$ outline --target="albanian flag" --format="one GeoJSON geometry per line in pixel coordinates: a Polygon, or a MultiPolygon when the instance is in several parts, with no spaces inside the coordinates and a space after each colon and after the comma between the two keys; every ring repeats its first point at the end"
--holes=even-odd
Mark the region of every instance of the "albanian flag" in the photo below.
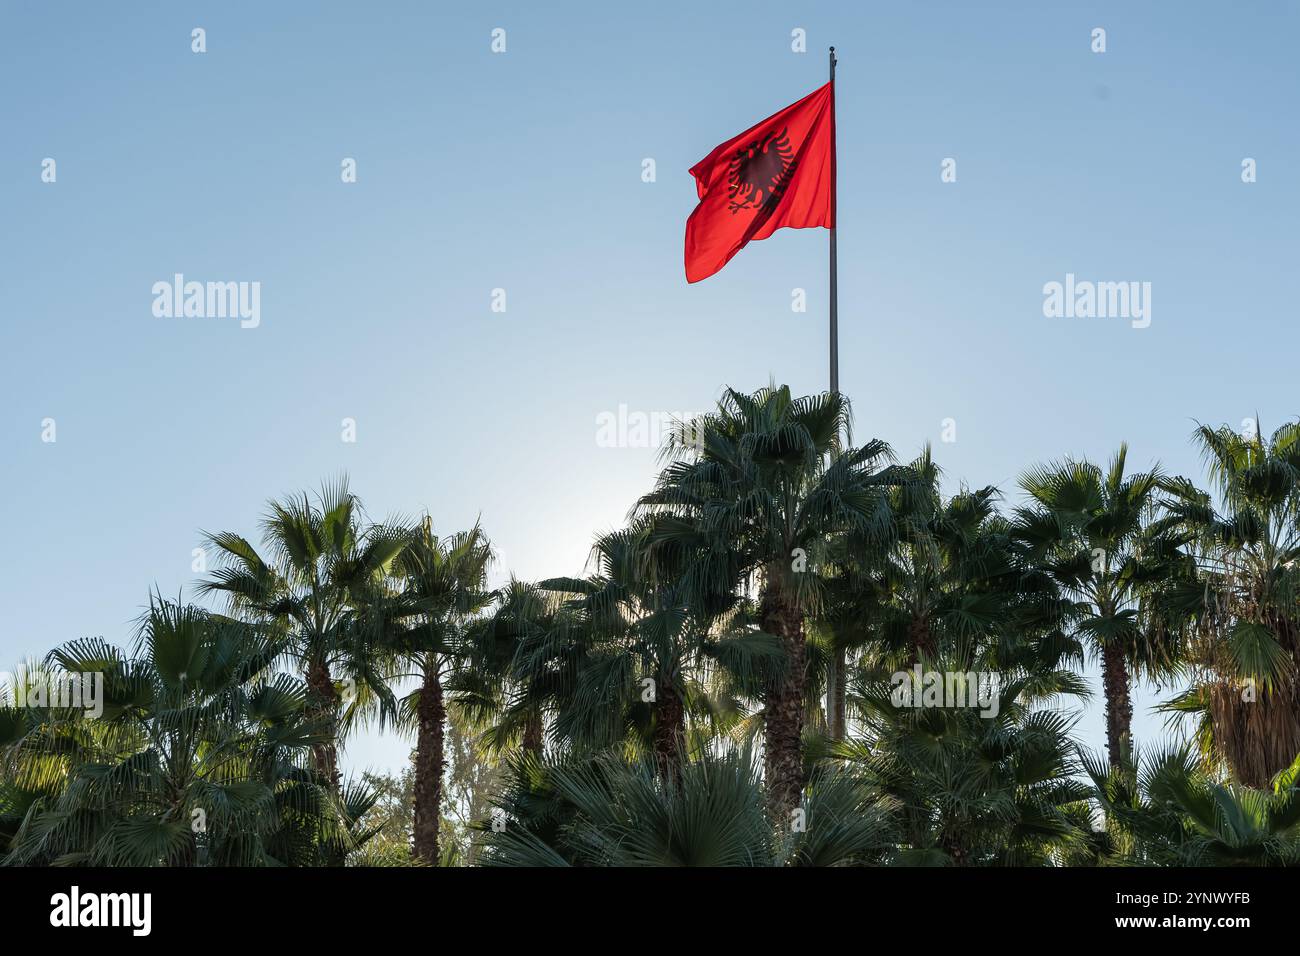
{"type": "Polygon", "coordinates": [[[748,241],[765,239],[781,228],[834,227],[834,83],[829,83],[716,148],[689,171],[696,179],[700,202],[687,221],[685,239],[685,266],[688,283],[702,280],[719,271],[748,241]]]}

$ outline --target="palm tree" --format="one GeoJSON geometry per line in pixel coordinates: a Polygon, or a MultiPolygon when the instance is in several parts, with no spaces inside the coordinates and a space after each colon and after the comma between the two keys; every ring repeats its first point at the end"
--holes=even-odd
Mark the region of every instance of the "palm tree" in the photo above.
{"type": "Polygon", "coordinates": [[[85,720],[83,710],[57,706],[51,690],[51,676],[39,662],[28,660],[0,688],[0,865],[13,850],[13,840],[26,821],[61,797],[80,766],[113,759],[134,741],[120,733],[121,725],[112,720],[111,702],[104,702],[107,720],[85,720]],[[42,687],[47,691],[43,700],[32,692],[42,687]]]}
{"type": "Polygon", "coordinates": [[[548,714],[554,716],[575,682],[578,662],[572,655],[582,650],[566,640],[576,627],[571,611],[564,606],[563,596],[543,590],[535,584],[514,579],[494,593],[492,606],[465,629],[463,651],[446,683],[453,704],[469,726],[480,733],[480,741],[490,754],[501,755],[517,749],[539,761],[545,751],[548,714]],[[547,642],[554,642],[558,649],[550,650],[547,642]]]}
{"type": "Polygon", "coordinates": [[[1087,697],[1087,687],[1073,669],[1084,657],[1078,641],[1061,632],[1050,612],[1052,591],[1033,569],[1025,569],[1005,521],[991,511],[992,489],[960,493],[944,503],[924,455],[915,473],[926,478],[904,488],[913,501],[898,504],[900,530],[873,580],[875,622],[869,629],[855,683],[854,708],[861,718],[862,732],[835,749],[876,788],[898,800],[903,838],[902,863],[953,865],[1036,865],[1061,863],[1087,843],[1088,830],[1087,791],[1073,779],[1076,769],[1071,716],[1048,706],[1063,697],[1087,697]],[[912,667],[962,689],[962,699],[925,699],[912,667]]]}
{"type": "Polygon", "coordinates": [[[774,812],[785,816],[795,807],[804,784],[802,751],[807,654],[804,617],[818,608],[822,591],[816,565],[830,535],[848,528],[883,534],[887,527],[887,505],[877,486],[882,478],[879,467],[890,455],[887,445],[875,440],[858,449],[841,449],[840,434],[848,431],[850,411],[847,399],[835,392],[794,399],[788,387],[770,387],[749,396],[728,388],[714,412],[683,426],[668,450],[674,459],[658,478],[656,489],[640,499],[636,511],[653,519],[647,540],[651,549],[691,548],[707,557],[695,563],[685,581],[695,602],[722,593],[744,593],[752,579],[758,582],[759,619],[762,630],[781,639],[785,661],[780,678],[769,682],[763,700],[765,782],[774,812]]]}
{"type": "Polygon", "coordinates": [[[403,708],[416,726],[413,835],[414,857],[434,866],[440,859],[439,840],[444,771],[446,766],[444,737],[446,716],[443,678],[456,656],[464,653],[464,630],[468,621],[488,604],[493,595],[486,588],[487,568],[493,557],[489,542],[477,525],[470,531],[439,539],[433,533],[428,516],[398,559],[395,570],[405,586],[391,608],[396,629],[391,635],[392,647],[413,666],[419,685],[403,702],[403,708]]]}
{"type": "Polygon", "coordinates": [[[1262,788],[1300,754],[1300,423],[1287,423],[1265,441],[1256,422],[1253,434],[1240,435],[1228,428],[1198,427],[1195,435],[1219,500],[1184,480],[1170,483],[1166,523],[1189,537],[1187,553],[1196,570],[1182,591],[1184,609],[1190,621],[1190,655],[1201,676],[1188,692],[1168,706],[1171,710],[1202,715],[1200,735],[1206,757],[1226,761],[1241,782],[1262,788]]]}
{"type": "MultiPolygon", "coordinates": [[[[325,485],[315,498],[305,495],[270,501],[262,526],[266,558],[242,536],[227,531],[207,536],[217,553],[220,566],[200,586],[201,593],[226,596],[234,613],[284,630],[286,651],[299,663],[307,683],[309,713],[329,730],[325,738],[314,750],[316,772],[332,789],[339,790],[338,758],[340,709],[345,699],[335,681],[342,678],[377,698],[382,719],[396,707],[378,663],[386,659],[376,646],[383,636],[366,617],[367,604],[377,597],[412,535],[400,525],[364,524],[360,502],[349,490],[346,477],[325,485]]],[[[357,694],[352,692],[347,703],[356,704],[357,694]]]]}
{"type": "Polygon", "coordinates": [[[969,659],[977,647],[998,646],[1011,655],[1026,641],[1053,634],[1059,625],[1057,591],[1052,581],[1032,567],[996,506],[1000,493],[993,487],[962,491],[946,500],[940,492],[940,471],[927,448],[918,459],[900,470],[899,484],[889,490],[891,529],[884,542],[852,533],[839,536],[832,549],[824,610],[817,622],[837,647],[860,655],[859,667],[871,671],[934,662],[939,655],[969,659]]]}
{"type": "Polygon", "coordinates": [[[1131,744],[1132,701],[1131,688],[1132,673],[1151,676],[1173,673],[1179,665],[1177,646],[1160,627],[1144,625],[1144,600],[1172,575],[1168,553],[1151,523],[1162,476],[1158,469],[1126,476],[1127,446],[1121,445],[1105,473],[1091,462],[1070,460],[1033,469],[1020,480],[1032,506],[1016,510],[1014,534],[1045,573],[1055,580],[1070,603],[1066,610],[1077,634],[1084,637],[1101,660],[1109,758],[1116,767],[1131,744]]]}
{"type": "Polygon", "coordinates": [[[874,607],[870,628],[877,650],[904,667],[934,659],[940,653],[951,653],[1001,634],[1013,636],[1011,626],[1021,603],[1043,584],[1026,575],[1006,521],[996,513],[998,490],[992,487],[962,491],[945,501],[939,487],[941,473],[927,450],[906,469],[912,479],[892,490],[892,529],[884,549],[855,535],[848,537],[848,554],[854,558],[859,598],[874,607]]]}
{"type": "Polygon", "coordinates": [[[547,634],[528,646],[541,653],[532,655],[527,667],[534,672],[544,671],[549,656],[565,657],[574,646],[580,655],[577,678],[566,706],[557,716],[556,734],[589,751],[611,746],[632,731],[634,746],[652,751],[661,775],[679,780],[687,750],[688,719],[693,711],[709,712],[707,683],[711,680],[752,687],[779,672],[783,650],[774,637],[747,626],[744,605],[734,594],[719,594],[710,602],[692,602],[683,581],[700,555],[646,547],[653,523],[641,518],[626,529],[599,536],[591,553],[596,572],[587,578],[557,578],[539,582],[539,589],[562,596],[571,612],[564,635],[547,634]]]}
{"type": "Polygon", "coordinates": [[[1190,866],[1300,866],[1300,793],[1296,786],[1300,760],[1281,775],[1274,788],[1261,790],[1212,778],[1191,749],[1184,745],[1158,751],[1148,759],[1139,754],[1125,773],[1087,755],[1082,760],[1094,786],[1094,798],[1106,815],[1107,831],[1096,860],[1121,865],[1190,866]]]}
{"type": "Polygon", "coordinates": [[[506,826],[484,825],[484,864],[491,866],[825,866],[880,863],[890,859],[896,837],[890,820],[894,805],[846,774],[814,775],[797,827],[780,826],[768,814],[755,763],[747,749],[730,749],[718,754],[706,752],[682,766],[680,781],[666,780],[651,759],[629,764],[611,754],[541,766],[527,760],[514,762],[512,783],[496,798],[498,813],[506,826]]]}
{"type": "Polygon", "coordinates": [[[46,664],[62,674],[102,675],[105,705],[101,716],[39,709],[27,714],[27,731],[7,744],[21,759],[68,752],[70,745],[80,752],[60,794],[34,802],[14,836],[11,862],[122,866],[184,865],[257,865],[320,862],[320,848],[336,844],[345,851],[353,846],[340,808],[304,767],[313,747],[323,739],[322,729],[307,716],[305,688],[295,678],[269,670],[280,649],[275,635],[177,602],[153,600],[141,624],[136,655],[128,657],[98,638],[73,641],[51,652],[46,664]],[[84,746],[93,737],[96,753],[84,746]]]}
{"type": "Polygon", "coordinates": [[[1064,713],[1018,706],[1014,698],[1023,688],[1013,680],[1004,696],[998,718],[982,718],[978,711],[936,708],[896,709],[884,698],[867,719],[868,737],[851,738],[839,749],[874,789],[893,798],[900,807],[901,847],[898,861],[913,865],[1056,865],[1089,837],[1088,788],[1073,778],[1078,769],[1070,733],[1073,720],[1064,713]]]}

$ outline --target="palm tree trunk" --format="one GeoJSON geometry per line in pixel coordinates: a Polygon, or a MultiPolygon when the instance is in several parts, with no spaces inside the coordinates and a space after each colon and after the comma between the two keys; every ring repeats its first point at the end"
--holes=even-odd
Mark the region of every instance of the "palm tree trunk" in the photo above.
{"type": "Polygon", "coordinates": [[[1107,741],[1108,757],[1112,767],[1119,766],[1122,753],[1128,750],[1131,740],[1132,705],[1129,674],[1123,648],[1109,641],[1102,646],[1103,687],[1106,705],[1107,741]]]}
{"type": "Polygon", "coordinates": [[[685,713],[682,698],[671,684],[665,681],[659,690],[655,708],[654,747],[656,763],[661,777],[666,781],[670,780],[679,786],[682,781],[681,764],[685,739],[685,713]]]}
{"type": "Polygon", "coordinates": [[[540,761],[543,755],[544,737],[544,729],[540,713],[534,711],[528,717],[524,726],[522,744],[524,751],[530,754],[540,761]]]}
{"type": "Polygon", "coordinates": [[[949,826],[945,826],[940,837],[940,844],[954,866],[963,867],[969,864],[969,856],[962,839],[960,830],[949,826]]]}
{"type": "Polygon", "coordinates": [[[760,603],[760,624],[766,632],[780,637],[786,656],[786,673],[768,689],[765,699],[764,723],[765,739],[765,779],[771,811],[778,820],[785,821],[799,802],[803,787],[802,740],[806,654],[802,614],[790,599],[776,588],[764,588],[760,603]]]}
{"type": "Polygon", "coordinates": [[[335,792],[339,792],[340,778],[337,763],[337,743],[338,697],[327,662],[317,659],[309,664],[306,673],[307,693],[306,712],[309,719],[325,728],[328,736],[326,741],[313,746],[313,762],[317,775],[335,792]]]}
{"type": "Polygon", "coordinates": [[[912,648],[912,658],[908,663],[908,669],[921,660],[932,661],[937,658],[937,648],[934,634],[931,628],[929,617],[921,613],[916,613],[909,624],[909,637],[912,648]]]}
{"type": "Polygon", "coordinates": [[[827,689],[827,714],[828,736],[835,741],[843,740],[846,735],[846,698],[847,656],[845,648],[837,647],[833,654],[828,674],[827,689]]]}
{"type": "MultiPolygon", "coordinates": [[[[337,732],[339,699],[327,662],[323,660],[314,660],[308,666],[306,674],[307,691],[305,711],[309,720],[326,730],[326,740],[312,746],[314,770],[327,789],[336,796],[340,793],[340,778],[337,755],[337,732]]],[[[322,848],[324,866],[338,867],[344,865],[346,854],[337,844],[331,844],[322,848]]]]}
{"type": "Polygon", "coordinates": [[[426,665],[417,708],[418,727],[415,760],[413,840],[415,857],[429,865],[437,865],[439,858],[439,839],[440,813],[445,765],[445,750],[444,735],[445,707],[437,662],[430,660],[426,665]]]}
{"type": "Polygon", "coordinates": [[[1300,749],[1300,696],[1289,679],[1271,689],[1254,687],[1236,680],[1219,680],[1209,686],[1209,711],[1213,724],[1214,746],[1226,761],[1238,783],[1257,789],[1268,789],[1274,775],[1290,766],[1300,749]]]}
{"type": "Polygon", "coordinates": [[[1242,784],[1258,789],[1267,789],[1275,775],[1291,766],[1300,750],[1300,688],[1295,675],[1300,672],[1300,646],[1295,627],[1285,615],[1274,611],[1264,611],[1262,621],[1272,632],[1281,646],[1289,649],[1297,669],[1270,688],[1222,677],[1209,688],[1209,706],[1216,750],[1224,757],[1236,779],[1242,784]]]}

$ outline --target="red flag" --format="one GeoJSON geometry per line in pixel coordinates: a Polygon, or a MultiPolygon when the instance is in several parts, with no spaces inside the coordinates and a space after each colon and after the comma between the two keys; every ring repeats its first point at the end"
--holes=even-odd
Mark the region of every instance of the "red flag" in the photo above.
{"type": "Polygon", "coordinates": [[[696,282],[717,273],[748,241],[765,239],[779,228],[834,227],[834,83],[830,83],[717,147],[689,171],[696,179],[700,202],[687,221],[685,239],[685,268],[688,282],[696,282]]]}

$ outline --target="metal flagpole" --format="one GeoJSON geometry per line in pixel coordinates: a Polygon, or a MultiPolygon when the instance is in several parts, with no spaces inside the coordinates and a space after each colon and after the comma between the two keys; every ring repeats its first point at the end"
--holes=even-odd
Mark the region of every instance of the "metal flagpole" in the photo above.
{"type": "MultiPolygon", "coordinates": [[[[831,84],[831,224],[829,238],[829,368],[830,390],[833,394],[839,392],[837,292],[836,193],[836,156],[834,102],[834,87],[836,60],[835,49],[832,45],[829,49],[829,76],[831,84]]],[[[840,726],[840,715],[837,707],[840,698],[839,685],[845,670],[843,652],[837,650],[831,654],[828,664],[826,714],[829,735],[833,741],[844,737],[844,728],[840,726]]]]}
{"type": "Polygon", "coordinates": [[[832,86],[831,91],[832,124],[831,129],[831,212],[832,222],[829,239],[829,331],[830,391],[839,392],[837,290],[837,275],[836,214],[836,151],[834,118],[834,87],[836,60],[835,49],[832,45],[829,49],[829,75],[832,86]]]}

